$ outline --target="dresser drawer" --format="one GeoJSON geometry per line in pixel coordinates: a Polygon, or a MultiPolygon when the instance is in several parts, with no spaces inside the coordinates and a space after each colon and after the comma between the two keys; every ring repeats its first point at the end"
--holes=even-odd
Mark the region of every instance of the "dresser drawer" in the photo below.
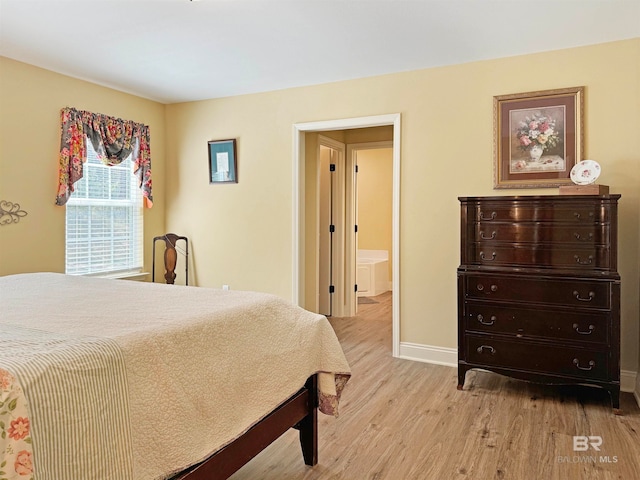
{"type": "Polygon", "coordinates": [[[601,246],[563,246],[523,244],[511,245],[485,242],[471,245],[471,251],[469,257],[469,264],[492,266],[525,266],[548,267],[562,267],[581,270],[606,269],[611,268],[611,259],[609,247],[601,246]]]}
{"type": "Polygon", "coordinates": [[[547,277],[524,277],[505,275],[494,275],[464,274],[464,295],[466,299],[471,300],[476,299],[521,302],[536,304],[545,304],[610,309],[611,281],[605,281],[569,279],[559,279],[547,277]]]}
{"type": "Polygon", "coordinates": [[[464,305],[465,322],[464,327],[465,331],[512,335],[518,338],[540,338],[564,341],[586,342],[608,346],[610,317],[606,312],[592,312],[564,311],[555,309],[510,307],[497,304],[486,304],[469,302],[464,305]]]}
{"type": "Polygon", "coordinates": [[[573,203],[563,202],[552,207],[548,202],[520,202],[516,201],[502,202],[483,202],[470,209],[470,214],[475,216],[474,221],[488,224],[495,222],[513,221],[522,222],[547,222],[580,224],[609,223],[610,211],[607,207],[597,200],[590,202],[581,201],[573,203]]]}
{"type": "Polygon", "coordinates": [[[480,222],[475,224],[475,231],[472,238],[467,241],[473,242],[534,243],[574,244],[590,246],[595,245],[606,245],[609,241],[610,224],[570,225],[557,225],[548,223],[536,222],[518,223],[480,222]]]}
{"type": "Polygon", "coordinates": [[[479,336],[468,334],[466,338],[466,361],[473,364],[499,367],[509,369],[514,369],[592,379],[607,380],[609,368],[608,361],[607,351],[587,350],[563,346],[542,345],[510,340],[501,340],[483,336],[479,336]]]}

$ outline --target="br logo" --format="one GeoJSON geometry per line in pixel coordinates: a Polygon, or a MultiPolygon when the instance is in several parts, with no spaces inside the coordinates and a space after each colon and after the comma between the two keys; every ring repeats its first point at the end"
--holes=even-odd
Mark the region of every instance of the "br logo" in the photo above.
{"type": "Polygon", "coordinates": [[[573,451],[588,451],[590,446],[592,448],[596,451],[600,451],[600,447],[603,442],[602,437],[598,436],[573,436],[573,451]]]}

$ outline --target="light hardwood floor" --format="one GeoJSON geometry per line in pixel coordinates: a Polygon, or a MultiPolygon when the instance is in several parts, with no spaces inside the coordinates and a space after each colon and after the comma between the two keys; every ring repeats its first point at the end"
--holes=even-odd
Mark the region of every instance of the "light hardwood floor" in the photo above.
{"type": "Polygon", "coordinates": [[[306,467],[303,462],[296,431],[289,431],[233,476],[233,480],[295,480],[340,479],[344,480],[493,479],[537,480],[608,479],[640,480],[640,410],[631,394],[623,394],[621,400],[624,416],[613,415],[608,395],[597,389],[582,387],[547,387],[510,379],[489,372],[475,371],[468,373],[464,391],[457,391],[457,370],[453,368],[391,358],[391,299],[389,293],[374,298],[380,303],[360,305],[358,317],[330,319],[352,368],[352,377],[344,390],[339,419],[319,414],[319,464],[313,468],[306,467]],[[573,436],[601,436],[600,450],[574,451],[573,436]]]}

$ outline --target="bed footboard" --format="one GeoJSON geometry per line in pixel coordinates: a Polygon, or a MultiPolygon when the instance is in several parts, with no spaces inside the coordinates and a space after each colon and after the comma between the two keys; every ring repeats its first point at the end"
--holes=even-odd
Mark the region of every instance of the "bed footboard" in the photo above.
{"type": "Polygon", "coordinates": [[[290,428],[295,428],[299,430],[301,447],[305,464],[312,466],[317,464],[318,454],[317,407],[317,375],[313,375],[307,381],[304,387],[269,414],[240,437],[221,449],[203,462],[175,476],[172,480],[223,480],[229,477],[290,428]]]}

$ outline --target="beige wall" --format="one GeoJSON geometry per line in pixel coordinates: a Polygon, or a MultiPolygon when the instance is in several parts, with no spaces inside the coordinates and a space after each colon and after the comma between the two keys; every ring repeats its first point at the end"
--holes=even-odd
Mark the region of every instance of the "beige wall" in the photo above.
{"type": "Polygon", "coordinates": [[[68,106],[133,120],[150,126],[151,142],[154,208],[145,211],[144,223],[146,268],[150,271],[151,237],[164,233],[164,207],[165,203],[164,174],[165,170],[164,153],[164,105],[0,57],[0,199],[17,203],[29,214],[16,224],[0,226],[0,275],[24,272],[45,271],[64,272],[65,252],[65,208],[55,206],[60,138],[60,109],[68,106]]]}
{"type": "Polygon", "coordinates": [[[586,85],[586,157],[599,161],[604,168],[600,181],[623,195],[620,210],[619,268],[623,281],[622,326],[622,369],[638,369],[638,235],[640,131],[640,39],[369,78],[273,92],[167,106],[167,193],[171,201],[167,206],[167,224],[169,229],[191,236],[198,284],[216,286],[228,283],[234,288],[269,291],[290,298],[292,290],[293,124],[401,112],[402,118],[401,150],[400,277],[401,341],[452,348],[456,346],[456,268],[459,262],[459,196],[507,194],[557,194],[557,189],[495,191],[492,187],[493,153],[492,101],[494,95],[586,85]],[[206,141],[237,137],[239,180],[237,185],[208,185],[206,141]]]}
{"type": "Polygon", "coordinates": [[[358,161],[358,248],[368,250],[384,250],[388,252],[389,258],[389,280],[392,281],[392,202],[393,184],[392,180],[393,168],[393,148],[381,148],[360,150],[357,155],[358,161]]]}

